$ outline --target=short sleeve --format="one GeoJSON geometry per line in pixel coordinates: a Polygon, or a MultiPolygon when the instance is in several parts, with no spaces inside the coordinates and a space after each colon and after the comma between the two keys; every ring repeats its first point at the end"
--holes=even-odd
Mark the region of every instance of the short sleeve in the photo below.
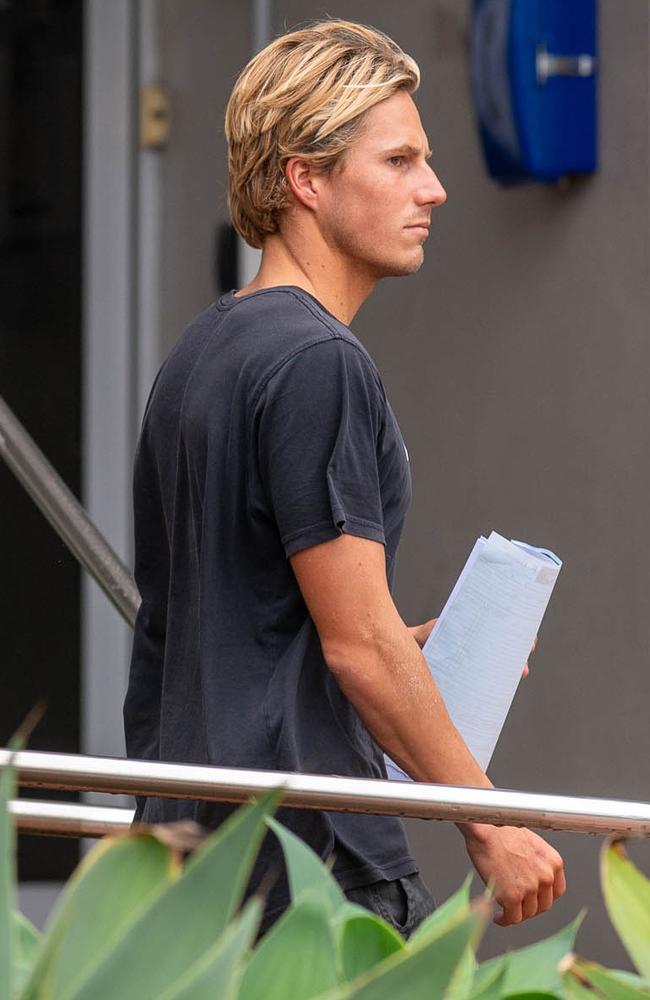
{"type": "Polygon", "coordinates": [[[370,361],[360,348],[340,338],[332,338],[302,349],[283,364],[267,383],[261,396],[257,428],[258,467],[263,489],[275,519],[287,558],[302,549],[336,537],[343,532],[385,544],[377,446],[383,421],[384,401],[378,377],[370,361]]]}

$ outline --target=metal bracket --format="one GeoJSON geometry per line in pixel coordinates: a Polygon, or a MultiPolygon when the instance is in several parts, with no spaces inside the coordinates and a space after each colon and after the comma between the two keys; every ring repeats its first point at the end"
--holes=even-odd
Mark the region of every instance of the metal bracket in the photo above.
{"type": "Polygon", "coordinates": [[[170,107],[168,97],[159,85],[146,85],[141,88],[140,97],[140,142],[141,148],[150,149],[162,149],[167,145],[170,129],[170,107]]]}

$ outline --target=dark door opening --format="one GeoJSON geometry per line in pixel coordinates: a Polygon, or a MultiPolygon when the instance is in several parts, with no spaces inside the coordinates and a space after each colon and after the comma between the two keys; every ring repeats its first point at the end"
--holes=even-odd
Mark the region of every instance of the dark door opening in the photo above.
{"type": "MultiPolygon", "coordinates": [[[[0,392],[72,490],[79,496],[81,455],[80,442],[81,352],[82,0],[6,0],[0,7],[0,392]]],[[[80,583],[77,563],[4,464],[0,460],[0,565],[1,651],[0,741],[4,744],[33,704],[43,699],[47,713],[30,740],[30,749],[79,752],[80,622],[80,583]]],[[[61,838],[19,837],[19,876],[26,880],[57,880],[67,876],[78,858],[78,843],[61,838]]],[[[30,790],[23,789],[20,797],[30,797],[30,790]]],[[[37,797],[56,799],[54,792],[37,797]]]]}

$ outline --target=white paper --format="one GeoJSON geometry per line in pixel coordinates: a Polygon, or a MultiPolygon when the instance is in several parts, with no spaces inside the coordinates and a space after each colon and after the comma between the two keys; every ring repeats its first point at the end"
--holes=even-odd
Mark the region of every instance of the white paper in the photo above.
{"type": "MultiPolygon", "coordinates": [[[[558,576],[562,563],[553,553],[515,541],[509,541],[493,531],[487,539],[478,539],[422,651],[453,721],[480,766],[487,769],[558,576]]],[[[387,777],[402,780],[411,779],[386,755],[387,777]]]]}

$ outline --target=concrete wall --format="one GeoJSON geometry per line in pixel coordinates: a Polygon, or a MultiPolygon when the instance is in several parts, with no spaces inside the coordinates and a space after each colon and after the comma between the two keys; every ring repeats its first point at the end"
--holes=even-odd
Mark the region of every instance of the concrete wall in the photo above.
{"type": "Polygon", "coordinates": [[[158,11],[161,47],[161,81],[170,98],[172,118],[171,140],[163,155],[162,186],[162,237],[160,278],[161,298],[161,342],[165,354],[194,314],[214,299],[214,240],[217,224],[228,219],[227,198],[227,168],[224,123],[225,106],[236,76],[252,54],[252,31],[248,5],[234,0],[160,0],[158,11]]]}
{"type": "MultiPolygon", "coordinates": [[[[467,44],[468,0],[410,0],[407,5],[384,0],[352,0],[326,8],[306,0],[276,0],[275,30],[327,13],[371,23],[388,32],[419,61],[424,79],[417,99],[434,154],[434,164],[448,190],[448,203],[436,212],[424,267],[416,277],[385,282],[359,313],[353,327],[378,361],[411,454],[415,497],[400,555],[397,600],[404,617],[413,624],[438,612],[476,536],[492,529],[555,549],[566,563],[546,619],[530,677],[521,687],[490,771],[498,786],[550,792],[647,799],[650,751],[647,605],[650,600],[650,546],[646,510],[650,487],[647,371],[650,366],[648,254],[648,8],[646,0],[600,0],[601,167],[593,179],[564,188],[536,186],[504,191],[487,180],[477,144],[469,96],[467,44]]],[[[229,83],[250,52],[243,13],[235,3],[167,1],[166,82],[171,85],[177,139],[167,151],[164,221],[163,340],[169,345],[194,313],[214,297],[210,264],[212,224],[224,211],[225,160],[220,130],[229,83]]],[[[585,903],[590,911],[579,940],[579,951],[613,965],[626,963],[602,908],[597,879],[598,839],[566,834],[552,838],[566,858],[570,891],[550,914],[513,930],[491,930],[485,943],[485,954],[533,941],[569,921],[585,903]]],[[[422,871],[441,900],[459,884],[469,866],[459,835],[443,825],[412,822],[408,827],[422,871]]],[[[650,847],[643,845],[633,853],[650,870],[650,847]]]]}

